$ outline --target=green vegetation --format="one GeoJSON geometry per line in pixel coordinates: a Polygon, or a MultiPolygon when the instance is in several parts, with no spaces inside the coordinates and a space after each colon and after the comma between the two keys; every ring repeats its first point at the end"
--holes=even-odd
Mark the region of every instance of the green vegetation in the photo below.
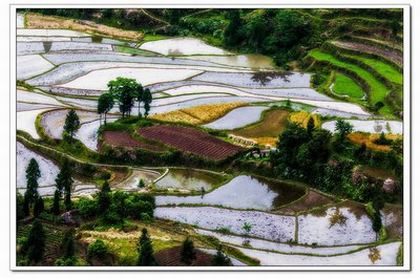
{"type": "Polygon", "coordinates": [[[155,259],[153,255],[154,253],[153,247],[152,244],[150,237],[146,228],[144,228],[140,237],[139,240],[138,250],[139,254],[138,263],[136,263],[140,266],[156,266],[157,264],[155,259]]]}
{"type": "MultiPolygon", "coordinates": [[[[217,162],[177,147],[168,141],[153,138],[141,132],[159,126],[167,128],[156,129],[155,134],[165,135],[165,129],[177,127],[192,139],[211,135],[212,141],[205,148],[205,152],[215,152],[216,140],[234,141],[228,138],[227,131],[218,131],[183,123],[177,124],[148,118],[153,100],[150,90],[131,78],[118,77],[108,82],[108,91],[97,98],[97,112],[104,123],[98,130],[99,152],[90,150],[74,137],[80,126],[80,119],[72,108],[65,119],[63,140],[49,138],[41,124],[41,116],[36,117],[35,126],[41,138],[36,140],[20,130],[17,139],[40,155],[52,160],[61,168],[54,183],[56,187],[53,197],[42,197],[38,194],[40,170],[37,160],[31,159],[26,171],[26,190],[24,195],[17,194],[17,265],[48,265],[65,266],[86,265],[155,266],[161,263],[159,255],[176,251],[181,263],[191,267],[202,257],[205,249],[218,249],[210,264],[217,266],[231,266],[230,256],[249,265],[259,265],[260,261],[243,253],[238,246],[254,249],[247,240],[240,244],[221,243],[217,238],[198,234],[199,223],[189,225],[155,218],[155,195],[206,195],[207,188],[188,192],[183,189],[159,189],[153,174],[140,176],[139,182],[126,192],[125,181],[133,181],[135,166],[166,167],[181,166],[185,168],[182,178],[195,181],[195,168],[213,169],[214,190],[238,174],[261,176],[263,180],[280,179],[303,191],[298,204],[293,202],[271,213],[297,217],[297,213],[311,213],[342,204],[344,198],[350,203],[361,202],[359,206],[371,219],[378,240],[371,247],[379,253],[375,245],[401,238],[398,223],[392,229],[382,224],[381,211],[386,209],[385,203],[401,203],[403,187],[403,143],[401,139],[393,139],[383,133],[372,142],[388,147],[387,152],[370,150],[366,144],[354,145],[351,140],[353,126],[338,116],[323,117],[309,112],[315,108],[304,104],[292,103],[288,100],[265,103],[273,108],[264,111],[259,122],[231,131],[237,135],[255,140],[259,145],[241,149],[236,154],[217,162]],[[88,197],[71,197],[74,179],[91,182],[101,187],[99,192],[88,197]],[[337,119],[335,134],[321,128],[322,119],[337,119]],[[116,103],[123,117],[112,123],[107,123],[107,117],[116,103]],[[361,171],[362,167],[380,169],[385,175],[367,175],[361,171]],[[277,149],[259,148],[270,144],[259,144],[270,139],[277,149]],[[383,183],[390,177],[392,185],[383,183]],[[112,189],[113,184],[125,190],[112,189]],[[187,128],[200,133],[187,133],[187,128]],[[305,111],[291,113],[297,109],[305,111]]],[[[403,78],[401,71],[374,54],[370,55],[357,50],[340,52],[327,46],[331,41],[358,36],[384,40],[383,47],[392,42],[397,44],[402,22],[401,11],[397,9],[210,9],[203,10],[181,9],[43,9],[36,12],[98,22],[121,28],[136,30],[136,34],[146,33],[142,40],[131,44],[113,45],[114,51],[143,56],[158,56],[152,52],[137,49],[141,43],[177,36],[196,36],[213,45],[221,46],[238,53],[253,53],[269,55],[283,69],[314,72],[311,83],[318,91],[365,106],[370,110],[390,118],[400,116],[403,78]]],[[[215,230],[227,234],[239,233],[247,238],[261,228],[251,220],[239,220],[239,228],[224,224],[215,230]]],[[[330,218],[331,225],[343,225],[347,218],[338,210],[330,218]]],[[[37,89],[22,81],[17,81],[17,85],[32,90],[37,89]]],[[[277,200],[288,195],[279,187],[277,200]]],[[[402,246],[397,257],[398,264],[402,264],[402,246]]],[[[290,246],[297,245],[297,240],[289,239],[290,246]]],[[[92,37],[93,41],[99,43],[103,38],[92,37]]],[[[274,70],[267,75],[279,75],[274,70]]],[[[183,135],[171,136],[178,139],[183,135]]]]}
{"type": "Polygon", "coordinates": [[[217,248],[217,252],[215,256],[214,256],[212,261],[212,265],[217,266],[228,266],[232,265],[231,260],[224,254],[222,250],[222,246],[220,246],[217,248]]]}
{"type": "Polygon", "coordinates": [[[181,261],[187,265],[191,265],[192,263],[196,258],[196,254],[194,244],[192,240],[188,237],[184,240],[184,241],[182,245],[181,254],[181,261]]]}
{"type": "Polygon", "coordinates": [[[352,55],[345,55],[347,56],[360,61],[364,63],[372,68],[385,78],[389,80],[389,81],[399,85],[402,85],[403,79],[403,75],[401,72],[391,65],[380,60],[368,57],[352,55]]]}
{"type": "Polygon", "coordinates": [[[335,77],[334,84],[332,88],[335,94],[346,96],[348,96],[351,98],[355,99],[359,99],[363,98],[364,94],[363,90],[354,80],[347,76],[341,73],[336,72],[338,73],[335,73],[335,77]]]}
{"type": "MultiPolygon", "coordinates": [[[[157,54],[147,51],[136,48],[126,46],[116,45],[118,46],[114,46],[115,51],[118,52],[128,53],[129,54],[141,56],[157,56],[157,54]]],[[[148,38],[150,37],[148,36],[147,36],[148,38]]]]}
{"type": "Polygon", "coordinates": [[[73,139],[75,133],[80,127],[80,121],[78,116],[74,109],[70,109],[67,115],[66,116],[65,123],[63,128],[64,130],[63,134],[63,138],[70,137],[68,138],[73,139]]]}
{"type": "Polygon", "coordinates": [[[325,62],[337,67],[345,69],[359,76],[362,80],[366,82],[370,89],[369,96],[369,101],[372,107],[380,102],[385,105],[379,109],[379,112],[386,115],[392,115],[392,110],[388,105],[384,103],[386,97],[390,90],[386,88],[386,86],[379,81],[370,73],[357,65],[342,61],[337,58],[333,55],[329,53],[317,49],[309,51],[309,56],[310,56],[319,61],[325,62]]]}
{"type": "Polygon", "coordinates": [[[256,137],[277,137],[284,129],[287,126],[288,120],[289,111],[282,109],[272,109],[263,112],[262,116],[260,121],[254,124],[252,124],[246,127],[235,130],[234,133],[240,136],[255,138],[256,137]]]}
{"type": "MultiPolygon", "coordinates": [[[[328,131],[316,128],[309,130],[295,124],[290,124],[287,128],[279,137],[276,152],[271,152],[270,159],[275,175],[283,179],[299,180],[310,184],[319,190],[343,197],[362,202],[374,201],[375,209],[378,213],[383,206],[379,200],[384,200],[391,202],[401,199],[401,191],[397,191],[392,194],[385,194],[382,190],[382,181],[371,182],[365,178],[355,174],[354,167],[366,163],[377,166],[381,165],[387,169],[395,170],[398,184],[402,185],[402,154],[392,151],[387,153],[369,151],[362,147],[355,147],[348,141],[347,136],[352,130],[352,126],[344,120],[337,120],[336,133],[333,137],[328,131]]],[[[381,229],[378,216],[372,216],[377,232],[381,229]]]]}

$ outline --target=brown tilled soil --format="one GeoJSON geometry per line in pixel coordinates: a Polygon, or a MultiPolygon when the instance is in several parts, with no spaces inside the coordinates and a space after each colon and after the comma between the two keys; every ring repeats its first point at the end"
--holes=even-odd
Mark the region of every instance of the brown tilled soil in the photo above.
{"type": "Polygon", "coordinates": [[[163,150],[159,146],[146,143],[137,140],[132,137],[128,132],[122,131],[105,131],[103,134],[103,142],[109,145],[117,147],[136,148],[140,148],[152,151],[159,151],[163,150]]]}
{"type": "Polygon", "coordinates": [[[338,41],[333,42],[336,46],[348,49],[364,52],[371,54],[375,54],[384,57],[384,58],[389,60],[398,65],[402,65],[403,59],[402,55],[397,51],[390,50],[381,48],[375,46],[354,42],[338,41]]]}
{"type": "Polygon", "coordinates": [[[225,159],[238,153],[239,152],[243,151],[243,148],[233,145],[208,134],[193,128],[177,126],[159,125],[154,126],[139,128],[139,134],[148,139],[155,140],[174,147],[182,151],[191,153],[199,156],[204,157],[217,161],[225,159]]]}
{"type": "Polygon", "coordinates": [[[312,208],[322,206],[333,202],[334,201],[330,198],[314,191],[309,191],[309,193],[303,198],[285,207],[281,208],[275,212],[287,214],[296,214],[296,213],[310,210],[312,208]]]}
{"type": "Polygon", "coordinates": [[[26,16],[26,24],[28,28],[61,29],[71,29],[77,31],[90,33],[99,34],[106,36],[115,37],[137,41],[141,40],[143,37],[143,33],[135,31],[125,30],[101,24],[96,23],[91,21],[71,19],[54,16],[50,16],[42,15],[34,13],[28,13],[26,16]]]}
{"type": "MultiPolygon", "coordinates": [[[[186,266],[181,260],[181,246],[175,247],[159,251],[154,255],[157,262],[159,266],[186,266]]],[[[213,256],[202,251],[196,249],[196,259],[192,262],[192,266],[211,266],[213,256]]]]}

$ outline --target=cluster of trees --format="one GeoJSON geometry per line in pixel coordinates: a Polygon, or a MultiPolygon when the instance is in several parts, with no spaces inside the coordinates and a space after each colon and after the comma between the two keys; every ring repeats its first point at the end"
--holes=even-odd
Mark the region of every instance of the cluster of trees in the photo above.
{"type": "MultiPolygon", "coordinates": [[[[38,192],[38,180],[41,175],[38,163],[33,157],[29,163],[26,170],[26,174],[27,186],[23,198],[18,193],[17,202],[17,213],[18,219],[30,216],[32,211],[33,217],[37,217],[46,210],[44,205],[44,201],[38,192]]],[[[60,201],[64,194],[64,204],[65,210],[72,210],[71,191],[73,181],[72,177],[71,166],[68,161],[64,161],[62,167],[55,180],[56,184],[52,206],[48,210],[51,214],[59,215],[61,210],[60,201]]]]}
{"type": "Polygon", "coordinates": [[[147,222],[153,220],[153,215],[155,207],[155,200],[153,196],[148,194],[132,193],[128,193],[120,191],[112,192],[107,181],[105,181],[100,192],[96,195],[94,199],[80,198],[75,206],[77,208],[80,215],[85,218],[91,218],[95,217],[98,218],[98,222],[107,225],[121,225],[128,218],[145,221],[147,222]]]}
{"type": "Polygon", "coordinates": [[[280,9],[254,10],[250,12],[246,12],[235,9],[226,12],[229,23],[224,32],[224,41],[227,46],[236,47],[240,46],[250,51],[264,54],[272,56],[277,64],[284,66],[286,62],[297,59],[305,53],[305,49],[312,48],[321,42],[320,37],[320,30],[315,21],[311,20],[301,13],[295,10],[287,9],[280,9]]]}
{"type": "Polygon", "coordinates": [[[301,126],[294,124],[290,124],[284,132],[280,135],[276,151],[271,154],[270,159],[275,175],[281,178],[301,180],[323,191],[347,197],[362,202],[368,202],[373,201],[378,198],[383,198],[382,185],[368,180],[363,180],[357,179],[353,176],[355,167],[360,164],[368,164],[395,170],[397,172],[402,166],[401,156],[394,151],[386,153],[367,150],[365,144],[355,148],[347,139],[347,135],[352,132],[353,128],[348,122],[341,120],[336,121],[336,133],[333,135],[326,130],[315,128],[311,119],[306,129],[301,126]]]}
{"type": "Polygon", "coordinates": [[[392,151],[387,153],[370,151],[363,145],[356,147],[347,141],[347,135],[353,131],[352,125],[343,120],[337,120],[334,137],[326,130],[314,128],[313,121],[309,121],[306,129],[296,124],[290,124],[284,132],[280,135],[276,152],[272,153],[270,159],[276,175],[282,178],[295,179],[303,181],[323,191],[347,197],[354,200],[367,203],[369,208],[368,212],[372,220],[374,230],[380,233],[382,226],[380,212],[386,201],[392,201],[395,196],[385,194],[382,188],[383,181],[377,181],[370,179],[358,173],[356,166],[363,164],[394,170],[398,178],[402,180],[402,158],[400,145],[396,144],[392,151]]]}
{"type": "Polygon", "coordinates": [[[118,103],[120,112],[122,113],[122,117],[130,116],[132,109],[136,100],[138,109],[138,116],[141,117],[142,116],[141,109],[141,105],[143,102],[144,112],[144,116],[147,117],[150,110],[150,106],[152,102],[152,94],[148,88],[143,88],[143,86],[134,79],[121,77],[117,77],[116,79],[108,82],[108,92],[101,95],[98,100],[97,109],[98,114],[100,114],[101,118],[103,113],[104,115],[106,125],[106,117],[107,113],[111,110],[116,102],[118,103]]]}

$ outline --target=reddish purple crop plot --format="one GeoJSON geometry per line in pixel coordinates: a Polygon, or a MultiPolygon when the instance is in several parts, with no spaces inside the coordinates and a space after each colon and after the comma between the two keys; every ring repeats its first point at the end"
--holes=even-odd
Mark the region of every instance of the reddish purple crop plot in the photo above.
{"type": "Polygon", "coordinates": [[[182,151],[187,152],[216,161],[225,159],[238,153],[244,150],[243,148],[233,145],[199,130],[192,128],[177,126],[158,125],[156,126],[139,128],[140,135],[148,139],[155,140],[174,147],[182,151]]]}

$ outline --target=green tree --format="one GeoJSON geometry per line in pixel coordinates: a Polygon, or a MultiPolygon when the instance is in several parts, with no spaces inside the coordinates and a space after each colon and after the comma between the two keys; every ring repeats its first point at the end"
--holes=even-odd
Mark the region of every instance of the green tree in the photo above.
{"type": "Polygon", "coordinates": [[[111,199],[110,194],[111,190],[108,181],[105,181],[102,186],[100,193],[99,192],[97,200],[98,206],[97,205],[98,210],[98,214],[101,215],[106,214],[108,211],[111,205],[111,199]]]}
{"type": "Polygon", "coordinates": [[[189,265],[193,264],[192,263],[196,258],[196,254],[194,244],[192,240],[188,237],[183,241],[183,242],[181,250],[181,260],[184,264],[189,265]]]}
{"type": "Polygon", "coordinates": [[[57,190],[59,190],[62,194],[64,190],[64,202],[66,210],[70,210],[72,208],[71,195],[71,190],[73,182],[71,170],[71,166],[68,160],[65,160],[60,171],[57,176],[56,181],[55,179],[57,190]]]}
{"type": "Polygon", "coordinates": [[[145,113],[144,113],[146,118],[149,114],[150,109],[150,105],[152,102],[152,95],[149,89],[147,87],[144,91],[143,98],[145,113]]]}
{"type": "Polygon", "coordinates": [[[266,17],[266,11],[262,10],[255,10],[248,14],[246,23],[244,27],[245,36],[247,40],[247,45],[251,47],[254,51],[258,52],[262,52],[264,47],[264,42],[269,36],[269,32],[272,32],[268,21],[266,17]]]}
{"type": "Polygon", "coordinates": [[[144,188],[145,186],[144,180],[142,179],[140,179],[138,184],[138,188],[144,188]]]}
{"type": "Polygon", "coordinates": [[[250,223],[246,222],[245,222],[242,227],[242,228],[245,232],[247,235],[251,232],[252,228],[252,225],[250,223]]]}
{"type": "MultiPolygon", "coordinates": [[[[114,98],[112,94],[108,93],[104,93],[99,97],[97,107],[97,111],[100,115],[101,118],[104,113],[104,122],[106,125],[106,118],[107,114],[114,106],[114,98]]],[[[100,123],[101,121],[101,119],[100,118],[100,123]]]]}
{"type": "Polygon", "coordinates": [[[134,96],[138,91],[139,85],[135,79],[121,77],[117,77],[116,79],[108,82],[108,92],[118,100],[119,108],[123,118],[126,116],[130,116],[132,108],[134,104],[134,96]]]}
{"type": "Polygon", "coordinates": [[[70,229],[66,231],[61,244],[61,249],[63,258],[65,259],[74,257],[75,252],[74,241],[74,230],[72,229],[70,229]]]}
{"type": "Polygon", "coordinates": [[[312,116],[310,116],[310,118],[307,123],[307,133],[311,136],[314,129],[315,129],[315,125],[314,120],[312,116]]]}
{"type": "Polygon", "coordinates": [[[144,90],[142,85],[140,84],[139,83],[136,92],[134,93],[135,95],[135,99],[137,100],[138,106],[138,116],[141,117],[141,102],[143,102],[144,94],[144,90]]]}
{"type": "Polygon", "coordinates": [[[38,180],[41,175],[37,161],[33,158],[32,158],[29,163],[26,170],[26,174],[27,186],[26,191],[28,194],[29,199],[30,203],[34,202],[36,198],[38,195],[37,188],[38,190],[38,180]]]}
{"type": "Polygon", "coordinates": [[[138,248],[139,256],[137,264],[140,266],[153,266],[157,265],[156,261],[153,255],[154,253],[152,243],[148,234],[147,228],[143,228],[141,238],[140,236],[138,248]]]}
{"type": "Polygon", "coordinates": [[[232,264],[230,259],[223,253],[221,244],[219,245],[217,249],[217,253],[214,256],[212,260],[212,265],[215,266],[231,266],[232,264]]]}
{"type": "Polygon", "coordinates": [[[40,196],[38,196],[35,201],[34,203],[34,207],[33,211],[34,217],[38,217],[44,210],[44,202],[42,197],[40,196]]]}
{"type": "Polygon", "coordinates": [[[17,218],[18,220],[23,219],[26,215],[25,216],[24,205],[24,197],[19,193],[17,193],[16,198],[16,212],[17,218]]]}
{"type": "Polygon", "coordinates": [[[38,263],[38,262],[42,260],[45,248],[45,234],[42,223],[37,219],[35,219],[32,224],[31,228],[29,232],[27,241],[23,251],[25,251],[30,262],[38,263]]]}
{"type": "Polygon", "coordinates": [[[224,42],[227,46],[236,47],[241,44],[242,39],[243,41],[241,29],[243,24],[240,14],[240,10],[237,9],[227,10],[227,16],[226,16],[229,21],[229,23],[224,31],[224,36],[223,34],[224,42]]]}
{"type": "Polygon", "coordinates": [[[54,215],[59,215],[60,213],[60,201],[61,197],[60,192],[57,188],[54,193],[53,202],[52,206],[51,211],[54,215]]]}
{"type": "Polygon", "coordinates": [[[26,176],[27,184],[25,194],[24,193],[23,210],[23,211],[26,217],[30,214],[30,209],[31,205],[35,203],[37,201],[38,197],[38,180],[41,175],[37,161],[33,158],[32,158],[29,163],[26,169],[26,176]]]}
{"type": "Polygon", "coordinates": [[[338,133],[339,139],[341,143],[344,142],[345,139],[347,135],[351,133],[353,130],[353,126],[348,122],[341,119],[340,119],[336,121],[335,126],[335,131],[338,133]]]}
{"type": "Polygon", "coordinates": [[[68,135],[71,139],[74,137],[74,133],[80,128],[80,121],[78,116],[74,109],[72,109],[67,113],[64,126],[64,136],[68,135]]]}
{"type": "Polygon", "coordinates": [[[87,255],[89,259],[96,258],[102,260],[104,260],[108,254],[108,249],[104,242],[100,239],[96,239],[94,243],[89,244],[88,249],[87,255]]]}
{"type": "Polygon", "coordinates": [[[382,226],[381,215],[380,216],[380,211],[376,210],[375,211],[373,216],[372,225],[372,229],[377,233],[381,230],[382,226]]]}

